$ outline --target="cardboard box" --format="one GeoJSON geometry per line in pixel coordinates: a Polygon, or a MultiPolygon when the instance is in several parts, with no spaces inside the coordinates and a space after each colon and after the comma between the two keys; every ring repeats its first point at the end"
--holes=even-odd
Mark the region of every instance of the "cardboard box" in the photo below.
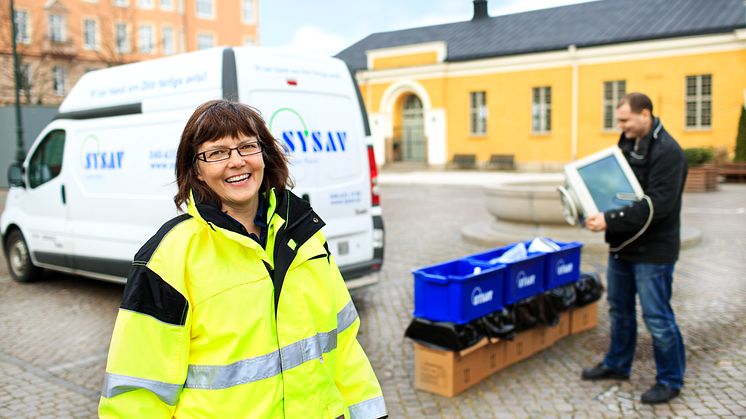
{"type": "Polygon", "coordinates": [[[523,331],[517,334],[513,340],[505,340],[506,354],[506,367],[529,357],[536,352],[535,345],[535,340],[533,330],[529,329],[530,330],[523,331]]]}
{"type": "Polygon", "coordinates": [[[460,393],[477,383],[489,375],[487,366],[486,352],[484,348],[491,344],[486,338],[477,344],[460,352],[446,351],[429,347],[415,343],[415,388],[445,396],[450,397],[460,393]]]}
{"type": "Polygon", "coordinates": [[[598,301],[579,308],[574,308],[571,313],[570,328],[570,333],[574,334],[595,328],[598,324],[598,301]]]}
{"type": "Polygon", "coordinates": [[[569,335],[570,335],[570,321],[571,313],[569,310],[560,313],[558,325],[554,326],[557,328],[556,333],[557,340],[559,340],[569,335]]]}
{"type": "Polygon", "coordinates": [[[529,331],[533,334],[535,352],[541,351],[551,346],[556,342],[557,338],[557,327],[551,327],[542,325],[534,328],[529,331]]]}
{"type": "Polygon", "coordinates": [[[494,340],[482,349],[484,352],[484,359],[486,363],[487,372],[487,376],[505,368],[507,366],[506,359],[506,340],[494,340]]]}

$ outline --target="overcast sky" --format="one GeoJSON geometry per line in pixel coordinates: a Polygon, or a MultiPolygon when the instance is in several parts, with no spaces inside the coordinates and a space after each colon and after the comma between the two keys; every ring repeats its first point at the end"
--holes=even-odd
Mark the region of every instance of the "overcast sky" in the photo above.
{"type": "MultiPolygon", "coordinates": [[[[333,55],[361,39],[372,33],[469,20],[473,14],[473,2],[468,0],[276,0],[260,0],[260,42],[262,46],[291,48],[311,52],[333,55]]],[[[489,0],[488,7],[490,16],[494,16],[585,2],[590,0],[489,0]]]]}

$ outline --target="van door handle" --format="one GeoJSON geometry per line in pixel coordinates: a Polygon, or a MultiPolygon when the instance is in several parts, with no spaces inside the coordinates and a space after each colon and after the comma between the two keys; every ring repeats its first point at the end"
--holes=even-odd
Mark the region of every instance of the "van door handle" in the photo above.
{"type": "Polygon", "coordinates": [[[66,196],[65,187],[63,183],[61,186],[61,195],[62,203],[65,204],[66,204],[66,196]]]}

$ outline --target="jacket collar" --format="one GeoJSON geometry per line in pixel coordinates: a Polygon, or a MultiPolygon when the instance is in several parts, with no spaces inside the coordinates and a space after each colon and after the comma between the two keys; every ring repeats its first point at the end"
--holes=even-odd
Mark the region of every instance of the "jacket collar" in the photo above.
{"type": "Polygon", "coordinates": [[[650,150],[651,143],[659,138],[660,134],[663,130],[663,126],[659,118],[653,117],[652,129],[643,137],[638,140],[631,140],[626,138],[622,132],[618,145],[625,154],[629,155],[632,159],[641,161],[645,160],[650,150]]]}

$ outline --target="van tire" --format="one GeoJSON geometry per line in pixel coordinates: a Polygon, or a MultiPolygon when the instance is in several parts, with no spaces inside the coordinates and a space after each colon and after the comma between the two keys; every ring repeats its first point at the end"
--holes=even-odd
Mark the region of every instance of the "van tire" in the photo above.
{"type": "Polygon", "coordinates": [[[14,229],[8,235],[6,242],[6,259],[10,275],[15,281],[24,283],[34,281],[38,279],[41,273],[41,269],[33,265],[28,248],[22,233],[19,229],[14,229]]]}

